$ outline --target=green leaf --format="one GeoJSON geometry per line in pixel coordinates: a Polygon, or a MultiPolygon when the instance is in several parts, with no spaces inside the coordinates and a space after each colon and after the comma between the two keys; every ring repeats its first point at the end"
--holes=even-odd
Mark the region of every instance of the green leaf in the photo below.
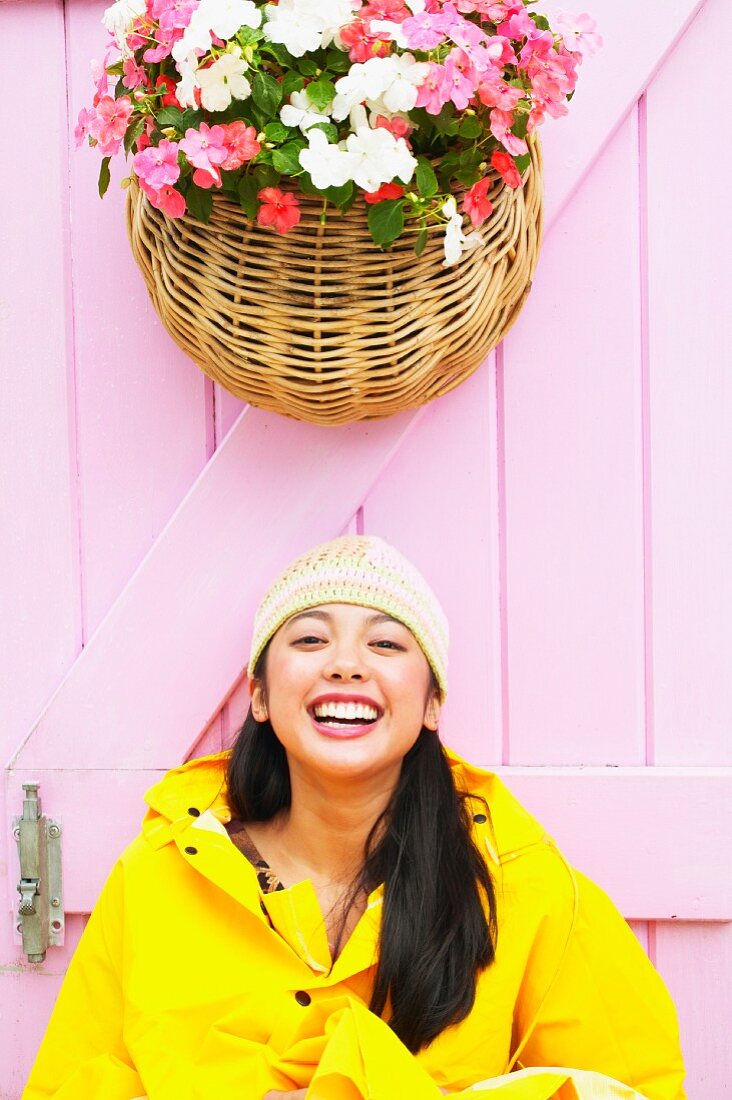
{"type": "Polygon", "coordinates": [[[356,189],[353,181],[347,181],[344,185],[337,187],[330,187],[325,189],[320,193],[340,209],[343,210],[351,206],[355,197],[356,189]]]}
{"type": "Polygon", "coordinates": [[[282,97],[282,89],[275,78],[265,72],[257,72],[252,85],[252,98],[257,107],[269,117],[275,113],[282,97]]]}
{"type": "Polygon", "coordinates": [[[111,158],[108,156],[103,158],[100,168],[98,183],[98,189],[100,197],[103,197],[107,190],[110,182],[110,171],[109,166],[111,158]]]}
{"type": "Polygon", "coordinates": [[[261,48],[262,51],[267,53],[276,59],[283,69],[290,70],[293,64],[293,60],[292,56],[284,45],[284,44],[266,41],[261,48]]]}
{"type": "Polygon", "coordinates": [[[424,250],[428,239],[428,231],[426,227],[423,227],[418,236],[415,245],[414,251],[416,256],[420,256],[424,250]]]}
{"type": "Polygon", "coordinates": [[[276,186],[280,180],[280,175],[271,164],[258,164],[254,167],[253,174],[258,186],[257,190],[270,186],[276,186]]]}
{"type": "Polygon", "coordinates": [[[203,222],[208,222],[212,213],[213,203],[213,197],[211,191],[203,189],[191,182],[186,195],[187,208],[194,217],[203,222]]]}
{"type": "Polygon", "coordinates": [[[184,129],[183,121],[184,117],[184,113],[179,108],[173,107],[163,107],[156,113],[155,118],[157,127],[161,129],[168,127],[174,128],[180,131],[184,129]]]}
{"type": "Polygon", "coordinates": [[[281,86],[282,94],[284,99],[288,100],[292,92],[302,90],[305,84],[305,80],[303,76],[293,69],[291,69],[285,73],[281,86]]]}
{"type": "Polygon", "coordinates": [[[484,157],[483,151],[476,146],[472,146],[462,151],[459,155],[459,163],[461,168],[470,167],[474,167],[481,163],[484,157]]]}
{"type": "Polygon", "coordinates": [[[146,121],[144,117],[138,117],[128,127],[124,139],[124,149],[126,154],[129,154],[133,146],[143,132],[146,121]]]}
{"type": "Polygon", "coordinates": [[[272,160],[273,166],[278,173],[289,175],[294,175],[301,171],[301,166],[299,160],[299,156],[301,149],[305,148],[305,143],[297,142],[292,141],[287,143],[280,148],[273,150],[273,156],[272,160]]]}
{"type": "Polygon", "coordinates": [[[107,74],[114,76],[122,76],[124,71],[123,68],[123,62],[121,61],[105,67],[107,74]]]}
{"type": "Polygon", "coordinates": [[[478,182],[482,177],[481,170],[477,167],[467,166],[469,167],[460,168],[455,175],[459,182],[469,187],[478,182]]]}
{"type": "Polygon", "coordinates": [[[320,67],[310,58],[304,57],[296,62],[299,72],[306,76],[317,76],[320,67]]]}
{"type": "Polygon", "coordinates": [[[461,137],[469,140],[481,136],[483,132],[483,127],[477,116],[468,116],[459,126],[458,132],[461,137]]]}
{"type": "Polygon", "coordinates": [[[183,132],[189,128],[198,128],[204,117],[202,111],[196,109],[188,108],[183,112],[180,125],[180,128],[183,132]]]}
{"type": "Polygon", "coordinates": [[[419,157],[416,172],[416,181],[417,189],[420,195],[427,198],[436,194],[439,189],[437,177],[433,168],[429,161],[425,158],[419,157]]]}
{"type": "Polygon", "coordinates": [[[221,170],[222,186],[222,190],[237,195],[239,181],[241,177],[240,170],[236,169],[231,171],[221,170]]]}
{"type": "Polygon", "coordinates": [[[344,73],[349,71],[351,63],[347,53],[336,48],[329,50],[326,56],[326,68],[333,72],[344,73]]]}
{"type": "Polygon", "coordinates": [[[311,82],[307,87],[307,95],[317,110],[322,111],[330,105],[336,94],[335,86],[333,82],[327,79],[321,77],[319,80],[311,82]]]}
{"type": "Polygon", "coordinates": [[[258,193],[261,188],[255,177],[250,174],[241,178],[238,185],[238,196],[241,207],[250,218],[255,219],[260,204],[258,197],[258,193]]]}
{"type": "Polygon", "coordinates": [[[460,155],[455,152],[451,152],[444,155],[438,168],[438,175],[441,182],[443,190],[448,190],[447,184],[454,173],[460,165],[460,155]]]}
{"type": "Polygon", "coordinates": [[[308,172],[304,172],[297,178],[298,185],[303,194],[313,196],[322,196],[323,192],[314,185],[308,172]]]}
{"type": "Polygon", "coordinates": [[[531,161],[529,153],[514,157],[515,164],[521,176],[526,171],[531,161]]]}
{"type": "Polygon", "coordinates": [[[318,129],[324,132],[331,143],[338,143],[339,134],[338,127],[332,123],[322,122],[309,127],[308,128],[307,133],[314,129],[318,129]]]}
{"type": "Polygon", "coordinates": [[[544,16],[537,13],[529,13],[529,17],[533,20],[538,29],[546,31],[551,29],[548,19],[544,16]]]}
{"type": "Polygon", "coordinates": [[[283,142],[290,138],[294,132],[291,128],[287,127],[283,123],[275,121],[267,124],[264,129],[265,140],[269,142],[283,142]]]}
{"type": "MultiPolygon", "coordinates": [[[[524,138],[526,135],[529,115],[528,110],[525,112],[516,112],[514,123],[510,131],[520,138],[524,138]]],[[[519,107],[525,104],[528,108],[528,101],[523,100],[519,102],[519,107]]]]}
{"type": "Polygon", "coordinates": [[[368,224],[372,237],[377,244],[384,246],[390,244],[400,235],[404,225],[403,203],[402,199],[387,200],[371,206],[368,213],[368,224]]]}

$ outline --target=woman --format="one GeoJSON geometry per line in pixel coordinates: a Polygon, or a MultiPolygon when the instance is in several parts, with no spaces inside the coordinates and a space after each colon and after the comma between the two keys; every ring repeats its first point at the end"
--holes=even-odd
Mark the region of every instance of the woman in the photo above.
{"type": "Polygon", "coordinates": [[[447,624],[436,598],[413,566],[379,538],[347,537],[329,542],[294,562],[273,585],[257,611],[249,668],[251,708],[233,751],[193,761],[170,772],[149,794],[143,831],[113,869],[75,954],[23,1098],[97,1100],[239,1098],[243,1100],[418,1100],[495,1090],[504,1098],[629,1097],[683,1100],[683,1068],[673,1007],[660,979],[616,909],[596,886],[570,868],[542,829],[491,773],[470,766],[442,747],[436,730],[446,691],[447,624]]]}

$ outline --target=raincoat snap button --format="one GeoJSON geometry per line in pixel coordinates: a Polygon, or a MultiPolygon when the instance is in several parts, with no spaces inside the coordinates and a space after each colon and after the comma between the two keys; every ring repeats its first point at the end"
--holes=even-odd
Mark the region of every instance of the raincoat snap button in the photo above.
{"type": "Polygon", "coordinates": [[[310,1005],[312,999],[310,995],[305,991],[300,990],[295,993],[295,999],[300,1006],[306,1007],[310,1005]]]}
{"type": "Polygon", "coordinates": [[[196,847],[191,846],[187,846],[184,850],[188,854],[192,855],[197,854],[198,850],[196,847]]]}
{"type": "Polygon", "coordinates": [[[200,810],[194,807],[189,807],[187,811],[190,816],[195,817],[200,816],[200,810]]]}
{"type": "Polygon", "coordinates": [[[482,813],[474,814],[474,822],[481,824],[487,821],[486,815],[482,813]]]}

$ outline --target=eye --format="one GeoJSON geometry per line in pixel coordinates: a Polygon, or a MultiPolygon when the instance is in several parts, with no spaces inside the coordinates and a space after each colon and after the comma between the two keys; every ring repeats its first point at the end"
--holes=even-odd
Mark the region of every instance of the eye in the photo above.
{"type": "Polygon", "coordinates": [[[310,645],[322,643],[325,640],[315,635],[307,635],[293,641],[292,645],[310,645]]]}
{"type": "Polygon", "coordinates": [[[378,641],[371,643],[374,647],[389,649],[397,651],[404,651],[404,647],[393,641],[387,639],[383,639],[378,641]]]}

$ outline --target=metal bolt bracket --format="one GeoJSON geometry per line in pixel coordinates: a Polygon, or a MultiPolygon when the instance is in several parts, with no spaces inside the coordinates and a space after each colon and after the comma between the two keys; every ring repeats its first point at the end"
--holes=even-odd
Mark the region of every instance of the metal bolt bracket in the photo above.
{"type": "Polygon", "coordinates": [[[42,814],[38,783],[25,783],[23,787],[24,795],[22,816],[13,819],[13,834],[17,842],[20,866],[20,880],[18,884],[20,899],[16,921],[16,926],[22,938],[24,952],[31,963],[43,963],[48,946],[62,946],[64,936],[64,924],[61,867],[61,825],[42,814]]]}

